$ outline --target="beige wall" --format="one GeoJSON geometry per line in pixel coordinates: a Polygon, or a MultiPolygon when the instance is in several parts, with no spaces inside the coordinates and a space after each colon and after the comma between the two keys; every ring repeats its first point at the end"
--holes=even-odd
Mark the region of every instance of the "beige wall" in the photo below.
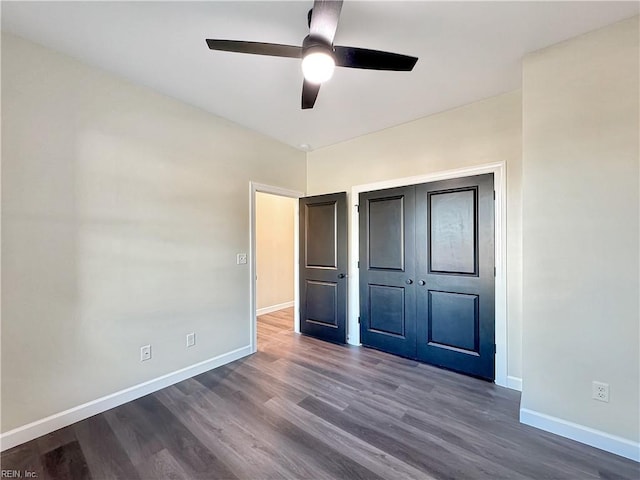
{"type": "Polygon", "coordinates": [[[249,344],[249,265],[236,265],[236,253],[249,251],[249,180],[301,191],[305,189],[305,154],[206,113],[10,35],[2,36],[2,432],[249,344]],[[139,346],[152,344],[153,360],[139,362],[139,346]],[[196,332],[197,346],[185,349],[185,334],[196,332]]]}
{"type": "Polygon", "coordinates": [[[294,301],[294,220],[296,199],[256,192],[256,199],[256,299],[257,309],[266,308],[294,301]]]}
{"type": "Polygon", "coordinates": [[[524,305],[524,378],[522,407],[635,441],[639,440],[640,405],[639,306],[639,200],[639,50],[638,21],[636,17],[538,52],[525,58],[523,76],[524,305]],[[592,380],[610,383],[610,403],[601,403],[591,399],[592,380]]]}
{"type": "Polygon", "coordinates": [[[307,159],[307,191],[309,195],[341,191],[351,192],[351,186],[497,162],[505,162],[507,177],[507,258],[508,376],[521,377],[521,147],[521,92],[512,92],[428,117],[309,153],[307,159]]]}

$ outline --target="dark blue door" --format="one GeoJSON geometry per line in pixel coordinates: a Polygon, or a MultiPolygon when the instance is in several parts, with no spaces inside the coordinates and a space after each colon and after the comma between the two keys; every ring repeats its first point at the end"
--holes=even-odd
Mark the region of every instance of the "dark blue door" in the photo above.
{"type": "Polygon", "coordinates": [[[303,198],[299,200],[300,260],[300,327],[301,333],[336,343],[346,343],[347,278],[347,201],[345,192],[303,198]]]}
{"type": "Polygon", "coordinates": [[[393,189],[363,193],[359,197],[360,225],[360,309],[361,341],[363,345],[414,359],[416,353],[415,288],[413,284],[415,276],[415,237],[414,233],[415,217],[415,190],[413,186],[393,189]]]}
{"type": "Polygon", "coordinates": [[[494,217],[493,174],[430,183],[416,186],[416,237],[417,359],[429,363],[490,380],[494,380],[495,341],[494,258],[494,217]]]}

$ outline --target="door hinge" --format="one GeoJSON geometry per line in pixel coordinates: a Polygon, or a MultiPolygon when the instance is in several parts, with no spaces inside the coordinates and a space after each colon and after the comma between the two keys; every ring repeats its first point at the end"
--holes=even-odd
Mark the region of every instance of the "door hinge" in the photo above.
{"type": "Polygon", "coordinates": [[[494,354],[497,353],[497,346],[498,345],[494,344],[494,354]]]}
{"type": "Polygon", "coordinates": [[[360,316],[358,316],[358,324],[362,323],[361,322],[360,316]]]}
{"type": "Polygon", "coordinates": [[[498,276],[497,275],[497,269],[494,265],[494,277],[498,276]]]}
{"type": "Polygon", "coordinates": [[[358,204],[354,205],[356,206],[356,209],[359,214],[359,205],[358,204]]]}
{"type": "Polygon", "coordinates": [[[496,197],[496,193],[494,189],[493,194],[493,198],[495,202],[496,197]]]}
{"type": "Polygon", "coordinates": [[[360,268],[360,261],[357,261],[357,268],[360,268]]]}

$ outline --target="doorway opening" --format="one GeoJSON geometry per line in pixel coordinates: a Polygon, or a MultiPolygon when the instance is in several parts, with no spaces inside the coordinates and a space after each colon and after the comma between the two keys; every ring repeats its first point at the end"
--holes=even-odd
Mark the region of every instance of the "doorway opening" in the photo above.
{"type": "Polygon", "coordinates": [[[250,273],[251,283],[251,333],[252,351],[256,351],[259,343],[272,339],[280,332],[299,331],[298,300],[298,200],[303,194],[299,192],[251,182],[250,204],[251,232],[250,273]]]}

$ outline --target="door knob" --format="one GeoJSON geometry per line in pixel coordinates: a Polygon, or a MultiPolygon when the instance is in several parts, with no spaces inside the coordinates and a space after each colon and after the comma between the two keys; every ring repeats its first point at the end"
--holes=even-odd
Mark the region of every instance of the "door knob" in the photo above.
{"type": "Polygon", "coordinates": [[[423,280],[421,280],[417,283],[421,286],[423,286],[427,283],[423,280]]]}
{"type": "Polygon", "coordinates": [[[413,282],[413,280],[411,279],[407,279],[405,283],[409,285],[411,285],[413,282]]]}
{"type": "Polygon", "coordinates": [[[340,279],[345,278],[346,275],[342,273],[340,273],[339,275],[338,273],[338,278],[340,279]]]}

